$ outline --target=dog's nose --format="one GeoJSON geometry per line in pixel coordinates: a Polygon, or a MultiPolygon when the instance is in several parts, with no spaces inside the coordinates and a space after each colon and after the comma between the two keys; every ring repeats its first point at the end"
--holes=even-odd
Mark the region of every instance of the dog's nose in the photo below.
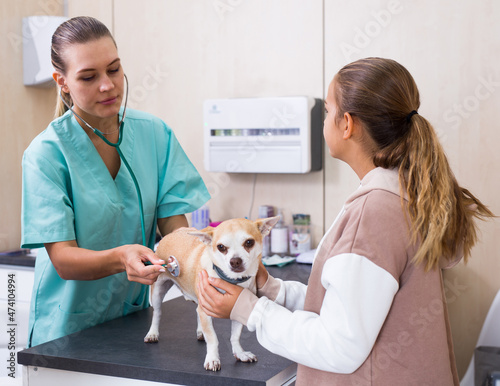
{"type": "Polygon", "coordinates": [[[238,257],[234,257],[230,259],[230,264],[232,269],[237,269],[241,267],[242,263],[242,259],[238,257]]]}

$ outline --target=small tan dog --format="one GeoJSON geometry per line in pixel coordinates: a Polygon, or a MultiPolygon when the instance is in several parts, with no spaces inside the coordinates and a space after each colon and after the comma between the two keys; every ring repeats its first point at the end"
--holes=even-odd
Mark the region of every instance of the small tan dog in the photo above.
{"type": "MultiPolygon", "coordinates": [[[[279,217],[255,220],[235,219],[224,221],[215,228],[209,227],[199,231],[193,231],[189,229],[181,229],[165,236],[160,242],[156,252],[157,256],[170,264],[177,259],[178,267],[161,274],[156,282],[152,287],[152,305],[154,310],[151,327],[143,341],[149,343],[159,342],[159,325],[161,317],[161,304],[166,293],[174,283],[179,287],[186,299],[198,303],[197,296],[197,284],[200,270],[206,270],[209,276],[220,278],[256,292],[256,283],[255,279],[261,259],[262,251],[262,240],[277,222],[279,217]]],[[[204,364],[205,369],[215,371],[221,369],[218,347],[218,340],[212,322],[212,318],[204,313],[198,305],[197,310],[198,321],[197,334],[199,340],[205,340],[207,345],[207,352],[204,364]]],[[[243,325],[238,322],[232,321],[231,328],[231,342],[233,354],[237,359],[243,362],[253,362],[257,360],[256,356],[250,352],[245,352],[239,343],[243,325]]]]}

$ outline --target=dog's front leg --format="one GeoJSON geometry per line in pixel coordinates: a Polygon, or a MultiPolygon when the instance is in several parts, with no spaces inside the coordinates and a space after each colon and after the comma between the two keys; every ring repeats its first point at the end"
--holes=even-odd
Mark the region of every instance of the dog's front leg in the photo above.
{"type": "Polygon", "coordinates": [[[217,371],[221,369],[221,364],[219,354],[218,346],[219,344],[217,336],[213,327],[212,318],[204,313],[198,305],[197,309],[200,325],[206,344],[207,348],[207,352],[204,364],[205,369],[208,370],[217,371]]]}
{"type": "Polygon", "coordinates": [[[253,353],[248,351],[244,351],[240,343],[240,339],[243,326],[240,322],[232,321],[231,328],[231,337],[230,339],[232,347],[233,354],[236,359],[242,362],[257,362],[257,357],[253,353]]]}

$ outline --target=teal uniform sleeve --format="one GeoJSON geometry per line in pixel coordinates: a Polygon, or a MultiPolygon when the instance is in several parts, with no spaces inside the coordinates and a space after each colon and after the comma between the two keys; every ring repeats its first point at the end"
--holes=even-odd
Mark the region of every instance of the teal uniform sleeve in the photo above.
{"type": "Polygon", "coordinates": [[[43,243],[71,240],[75,239],[74,226],[74,216],[66,179],[67,173],[64,161],[55,150],[50,160],[36,153],[36,149],[28,149],[23,156],[22,216],[21,220],[23,230],[21,248],[38,248],[43,247],[43,243]]]}

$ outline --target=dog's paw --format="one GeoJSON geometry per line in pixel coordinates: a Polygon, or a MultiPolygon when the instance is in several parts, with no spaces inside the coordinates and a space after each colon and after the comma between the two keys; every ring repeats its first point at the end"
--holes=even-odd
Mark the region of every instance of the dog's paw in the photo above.
{"type": "Polygon", "coordinates": [[[159,340],[159,333],[157,332],[151,332],[151,331],[145,336],[144,341],[146,343],[157,343],[159,340]]]}
{"type": "Polygon", "coordinates": [[[205,340],[204,335],[201,331],[197,331],[197,340],[199,341],[203,341],[205,340]]]}
{"type": "Polygon", "coordinates": [[[242,362],[257,362],[257,358],[252,352],[246,351],[242,351],[238,353],[233,353],[234,357],[238,360],[242,362]]]}
{"type": "Polygon", "coordinates": [[[204,367],[206,370],[213,371],[219,371],[221,368],[221,363],[219,358],[217,357],[209,357],[208,354],[205,360],[204,367]]]}

